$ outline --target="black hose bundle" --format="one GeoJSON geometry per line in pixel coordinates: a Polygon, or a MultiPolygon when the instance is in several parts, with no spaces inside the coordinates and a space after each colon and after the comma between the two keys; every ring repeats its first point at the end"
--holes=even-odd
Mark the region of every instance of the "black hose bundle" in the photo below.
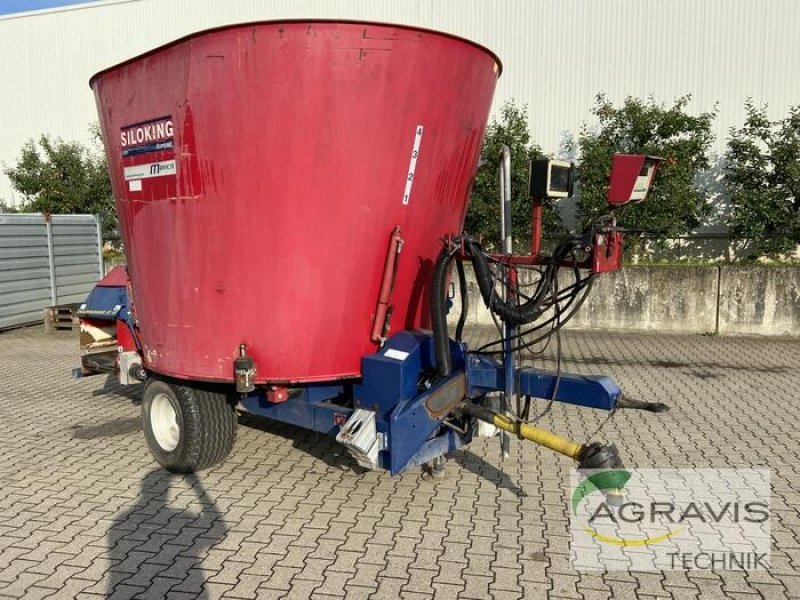
{"type": "MultiPolygon", "coordinates": [[[[467,239],[464,244],[470,256],[480,292],[486,306],[502,320],[515,325],[519,325],[532,322],[542,314],[541,305],[546,295],[548,287],[540,286],[530,300],[520,305],[506,302],[495,293],[494,286],[495,279],[491,273],[488,260],[477,242],[467,239]]],[[[543,278],[547,280],[552,269],[552,265],[548,265],[543,278]]]]}
{"type": "MultiPolygon", "coordinates": [[[[437,373],[445,378],[452,372],[452,359],[450,354],[446,312],[447,278],[451,265],[462,245],[472,264],[481,295],[487,307],[502,320],[516,327],[534,322],[555,304],[562,302],[562,294],[571,305],[579,292],[591,285],[591,277],[578,281],[563,292],[559,291],[557,279],[559,268],[577,248],[583,246],[579,239],[570,239],[558,245],[542,272],[535,293],[522,303],[518,294],[513,299],[505,300],[495,290],[499,271],[492,272],[489,258],[476,240],[466,236],[454,240],[443,248],[435,263],[431,284],[431,316],[437,373]]],[[[466,279],[463,264],[459,260],[457,265],[462,308],[456,332],[456,339],[460,341],[463,331],[468,304],[466,279]]],[[[563,320],[560,313],[547,322],[557,321],[555,328],[560,328],[574,313],[577,307],[563,320]]],[[[578,302],[579,307],[585,295],[578,302]]],[[[499,264],[496,269],[503,268],[499,264]]]]}
{"type": "Polygon", "coordinates": [[[461,342],[463,337],[463,331],[466,321],[468,309],[468,291],[466,277],[463,262],[458,260],[456,264],[459,280],[460,302],[461,307],[460,314],[455,333],[455,339],[457,342],[461,342]]]}
{"type": "Polygon", "coordinates": [[[450,265],[456,254],[458,247],[445,246],[440,253],[435,264],[431,284],[431,320],[432,324],[435,356],[438,376],[448,377],[452,370],[452,358],[450,353],[445,300],[447,295],[446,285],[447,281],[447,275],[450,265]]]}
{"type": "Polygon", "coordinates": [[[570,239],[558,246],[554,252],[551,260],[546,266],[535,294],[527,301],[521,304],[513,303],[505,301],[496,294],[494,288],[495,279],[491,273],[487,257],[478,243],[472,239],[466,238],[464,244],[472,262],[480,292],[487,307],[502,320],[514,326],[524,325],[532,322],[539,318],[547,309],[543,304],[550,294],[560,264],[574,248],[580,245],[579,241],[570,239]]]}

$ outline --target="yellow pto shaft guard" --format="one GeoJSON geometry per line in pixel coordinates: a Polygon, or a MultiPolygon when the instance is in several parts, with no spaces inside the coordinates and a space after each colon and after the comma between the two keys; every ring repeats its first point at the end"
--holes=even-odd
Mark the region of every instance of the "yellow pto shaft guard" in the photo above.
{"type": "Polygon", "coordinates": [[[503,430],[564,455],[578,462],[578,469],[611,469],[624,467],[614,444],[604,445],[594,442],[585,444],[581,444],[535,426],[523,423],[518,420],[477,405],[467,401],[462,407],[463,413],[492,424],[503,430]]]}
{"type": "Polygon", "coordinates": [[[521,423],[501,414],[493,414],[492,424],[499,428],[573,459],[579,461],[583,452],[584,446],[580,444],[541,428],[527,424],[521,423]]]}

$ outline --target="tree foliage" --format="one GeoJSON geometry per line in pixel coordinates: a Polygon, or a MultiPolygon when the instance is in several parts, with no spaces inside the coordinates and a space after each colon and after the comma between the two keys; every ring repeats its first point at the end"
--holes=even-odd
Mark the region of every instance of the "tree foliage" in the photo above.
{"type": "Polygon", "coordinates": [[[24,198],[19,210],[26,212],[45,212],[55,214],[85,213],[100,215],[105,236],[115,231],[117,221],[110,181],[104,155],[95,148],[87,147],[75,141],[66,142],[43,134],[36,143],[32,140],[24,145],[15,166],[4,169],[12,185],[24,198]]]}
{"type": "Polygon", "coordinates": [[[748,241],[755,255],[774,255],[794,250],[800,240],[800,106],[791,107],[788,117],[778,121],[769,121],[765,107],[758,108],[748,101],[746,108],[747,115],[743,127],[732,130],[727,146],[724,180],[731,200],[731,211],[728,222],[732,234],[735,238],[748,241]]]}
{"type": "Polygon", "coordinates": [[[697,115],[688,114],[687,109],[691,96],[677,98],[670,107],[651,98],[644,100],[628,96],[619,108],[600,93],[592,112],[599,122],[596,129],[583,128],[579,135],[578,146],[580,161],[578,169],[579,193],[578,204],[582,225],[586,226],[600,216],[608,212],[606,201],[612,157],[614,153],[648,154],[664,158],[653,186],[645,202],[628,206],[618,212],[618,224],[636,230],[652,231],[663,237],[686,233],[703,224],[711,212],[708,194],[698,183],[698,174],[709,167],[709,151],[713,138],[711,128],[716,112],[708,112],[697,115]]]}
{"type": "MultiPolygon", "coordinates": [[[[501,107],[499,120],[495,119],[488,125],[482,147],[482,158],[487,162],[477,173],[473,185],[470,204],[466,217],[465,228],[470,234],[482,236],[486,245],[497,248],[500,237],[500,208],[498,174],[499,156],[502,145],[507,145],[511,151],[512,226],[516,240],[530,240],[531,204],[528,194],[529,160],[544,157],[540,147],[531,143],[528,125],[527,107],[517,106],[512,100],[501,107]]],[[[543,217],[545,233],[555,233],[563,230],[558,214],[551,205],[546,204],[543,217]]]]}

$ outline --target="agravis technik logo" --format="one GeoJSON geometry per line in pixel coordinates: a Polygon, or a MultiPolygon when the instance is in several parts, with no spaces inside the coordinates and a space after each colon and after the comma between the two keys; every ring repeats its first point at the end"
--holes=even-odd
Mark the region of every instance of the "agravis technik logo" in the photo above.
{"type": "Polygon", "coordinates": [[[707,469],[661,470],[616,470],[574,472],[570,500],[570,527],[574,562],[577,569],[605,570],[628,569],[642,570],[723,568],[751,570],[768,567],[770,542],[769,527],[769,472],[764,470],[707,469]]]}
{"type": "Polygon", "coordinates": [[[571,505],[572,513],[576,515],[581,502],[591,493],[605,494],[606,498],[592,514],[588,520],[588,524],[584,526],[584,530],[601,543],[628,547],[644,546],[664,541],[678,534],[682,528],[677,528],[659,536],[639,538],[623,538],[601,534],[593,527],[595,519],[604,518],[615,519],[639,518],[643,516],[643,506],[638,504],[625,503],[623,490],[625,484],[630,478],[630,472],[623,470],[610,470],[592,473],[573,490],[571,505]],[[635,509],[629,513],[623,513],[622,509],[629,507],[635,509]]]}

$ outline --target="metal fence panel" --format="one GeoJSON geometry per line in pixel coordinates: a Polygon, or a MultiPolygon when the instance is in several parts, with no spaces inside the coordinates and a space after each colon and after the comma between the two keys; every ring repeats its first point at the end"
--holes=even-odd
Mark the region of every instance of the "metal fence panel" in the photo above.
{"type": "Polygon", "coordinates": [[[53,215],[48,219],[42,214],[2,214],[0,218],[0,330],[7,328],[41,321],[44,307],[82,302],[103,273],[102,254],[102,238],[98,220],[92,215],[53,215]]]}

